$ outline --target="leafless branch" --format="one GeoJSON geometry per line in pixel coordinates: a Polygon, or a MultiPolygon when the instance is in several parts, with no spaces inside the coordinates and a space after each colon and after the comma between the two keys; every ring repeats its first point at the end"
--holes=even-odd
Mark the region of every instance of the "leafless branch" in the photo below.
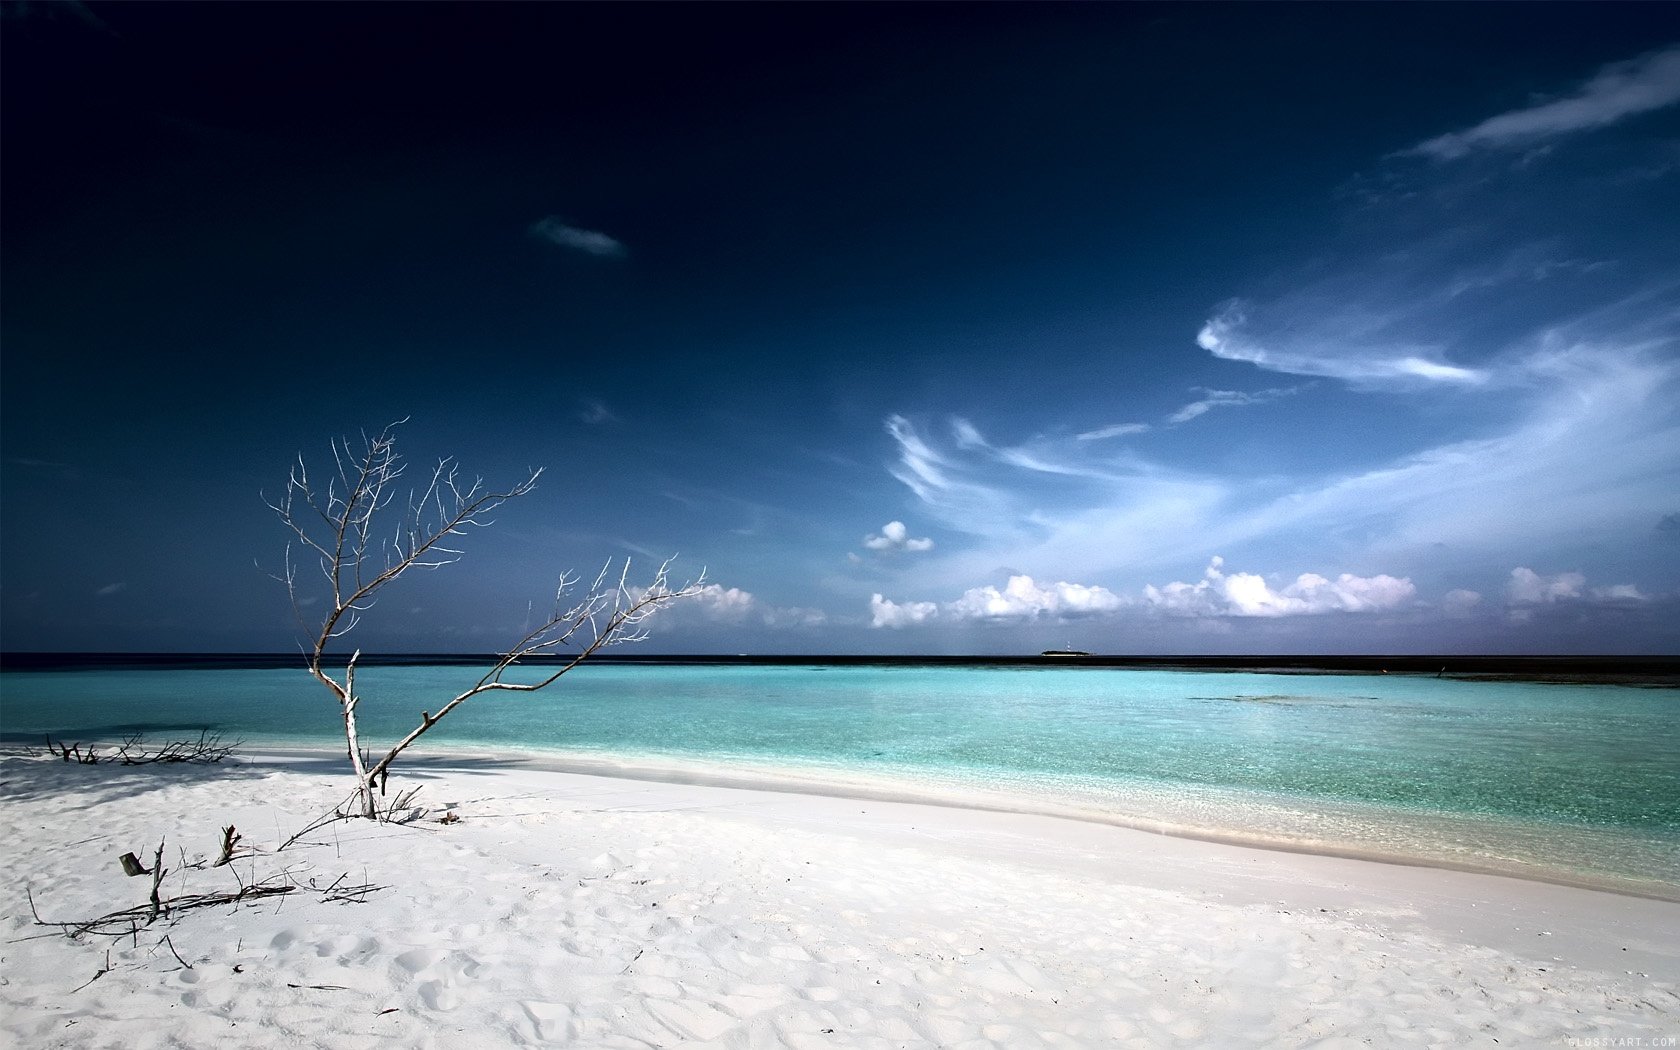
{"type": "MultiPolygon", "coordinates": [[[[266,502],[292,534],[281,575],[298,621],[313,624],[305,654],[308,671],[331,692],[340,709],[362,817],[381,816],[374,792],[398,756],[452,710],[473,697],[489,691],[531,692],[547,687],[603,647],[646,638],[643,622],[662,606],[696,592],[703,580],[673,588],[669,582],[669,560],[659,567],[648,587],[631,588],[627,558],[613,581],[609,561],[586,594],[567,605],[576,577],[561,576],[550,616],[499,656],[477,684],[445,702],[436,712],[422,711],[420,723],[374,763],[364,756],[357,723],[358,694],[355,681],[359,649],[352,654],[338,677],[327,667],[327,647],[355,629],[386,587],[408,570],[438,569],[459,560],[464,550],[454,538],[493,524],[492,513],[510,500],[530,494],[543,472],[537,468],[509,489],[491,489],[479,476],[467,481],[453,456],[438,460],[424,480],[399,504],[397,486],[408,466],[396,450],[395,433],[401,419],[371,438],[363,434],[358,448],[346,437],[330,444],[335,473],[323,492],[312,479],[301,454],[293,465],[282,495],[266,502]],[[293,547],[314,557],[325,584],[325,602],[318,622],[304,617],[293,547]],[[569,655],[536,683],[510,682],[503,676],[522,661],[555,655],[564,648],[569,655]]],[[[383,810],[387,820],[401,808],[394,805],[383,810]]]]}

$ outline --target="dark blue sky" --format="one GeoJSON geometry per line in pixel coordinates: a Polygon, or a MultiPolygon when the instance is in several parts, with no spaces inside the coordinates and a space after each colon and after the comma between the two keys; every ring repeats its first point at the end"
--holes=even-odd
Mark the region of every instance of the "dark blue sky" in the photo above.
{"type": "Polygon", "coordinates": [[[263,505],[297,452],[323,457],[329,437],[407,417],[402,448],[420,462],[449,453],[494,482],[546,465],[543,485],[473,540],[465,562],[396,589],[358,639],[369,650],[478,650],[504,645],[560,569],[674,554],[715,586],[657,624],[647,651],[1014,652],[1069,644],[1099,652],[1676,651],[1680,591],[1680,17],[1671,5],[119,5],[29,4],[4,8],[3,117],[3,637],[6,649],[288,649],[294,636],[285,596],[270,579],[285,537],[263,505]]]}

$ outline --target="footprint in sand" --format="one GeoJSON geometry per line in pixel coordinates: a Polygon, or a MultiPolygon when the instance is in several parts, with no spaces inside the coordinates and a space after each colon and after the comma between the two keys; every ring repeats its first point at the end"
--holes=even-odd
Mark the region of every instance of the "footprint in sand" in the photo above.
{"type": "Polygon", "coordinates": [[[483,967],[475,957],[463,952],[422,949],[415,949],[400,954],[393,961],[394,967],[407,973],[412,979],[422,979],[416,991],[424,1005],[434,1010],[446,1012],[458,1008],[463,1001],[456,991],[458,983],[475,979],[483,967]]]}
{"type": "Polygon", "coordinates": [[[522,1001],[521,1006],[532,1023],[540,1040],[547,1041],[570,1041],[576,1037],[577,1030],[573,1020],[573,1009],[566,1004],[541,1001],[522,1001]]]}
{"type": "Polygon", "coordinates": [[[460,998],[441,980],[430,980],[421,984],[419,988],[420,999],[430,1008],[442,1012],[454,1011],[460,1004],[460,998]]]}
{"type": "Polygon", "coordinates": [[[393,961],[395,965],[407,971],[411,974],[417,974],[441,961],[445,956],[446,952],[430,949],[416,949],[399,954],[393,961]]]}

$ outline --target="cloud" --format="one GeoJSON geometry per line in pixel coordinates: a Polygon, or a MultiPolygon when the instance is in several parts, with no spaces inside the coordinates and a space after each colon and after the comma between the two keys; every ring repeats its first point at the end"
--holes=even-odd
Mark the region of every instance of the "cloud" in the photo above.
{"type": "Polygon", "coordinates": [[[865,537],[863,543],[866,548],[879,551],[893,551],[924,552],[932,549],[934,545],[932,538],[911,538],[904,523],[895,520],[885,524],[879,534],[873,534],[865,537]]]}
{"type": "Polygon", "coordinates": [[[1507,601],[1513,606],[1539,606],[1588,600],[1607,603],[1644,602],[1650,600],[1635,585],[1627,583],[1588,588],[1586,576],[1579,572],[1565,572],[1550,576],[1540,574],[1527,567],[1519,567],[1512,570],[1507,586],[1507,601]]]}
{"type": "Polygon", "coordinates": [[[116,582],[101,587],[96,590],[96,595],[102,597],[112,596],[124,590],[127,585],[125,582],[116,582]]]}
{"type": "Polygon", "coordinates": [[[610,424],[619,422],[619,418],[602,402],[598,400],[588,400],[579,414],[579,418],[584,422],[591,425],[599,425],[610,424]]]}
{"type": "Polygon", "coordinates": [[[871,628],[896,628],[923,623],[938,616],[938,606],[932,602],[914,602],[896,603],[886,599],[880,593],[874,593],[870,598],[871,628]]]}
{"type": "Polygon", "coordinates": [[[1506,587],[1508,619],[1515,624],[1525,624],[1569,610],[1578,610],[1588,607],[1623,607],[1644,605],[1651,600],[1632,583],[1588,588],[1585,574],[1573,571],[1548,576],[1520,566],[1512,570],[1506,587]]]}
{"type": "Polygon", "coordinates": [[[765,625],[772,629],[792,629],[821,627],[827,624],[827,615],[823,610],[807,607],[774,607],[764,611],[762,618],[765,625]]]}
{"type": "Polygon", "coordinates": [[[1413,601],[1417,592],[1409,579],[1386,576],[1360,577],[1344,573],[1334,581],[1313,573],[1304,573],[1282,589],[1275,589],[1261,576],[1249,573],[1225,574],[1222,557],[1213,557],[1201,580],[1194,584],[1175,582],[1158,588],[1150,584],[1143,589],[1146,604],[1170,615],[1203,616],[1277,617],[1345,612],[1372,612],[1396,609],[1413,601]]]}
{"type": "Polygon", "coordinates": [[[1442,599],[1442,607],[1449,615],[1458,616],[1467,615],[1482,602],[1482,595],[1476,591],[1464,589],[1455,589],[1448,592],[1442,599]]]}
{"type": "Polygon", "coordinates": [[[1636,114],[1668,107],[1680,101],[1680,45],[1605,66],[1573,93],[1553,100],[1496,115],[1468,129],[1435,137],[1407,150],[1405,154],[1429,156],[1442,160],[1457,160],[1479,149],[1531,148],[1545,138],[1604,127],[1636,114]]]}
{"type": "Polygon", "coordinates": [[[1593,598],[1599,601],[1610,602],[1643,602],[1649,600],[1634,584],[1618,584],[1605,587],[1593,588],[1592,593],[1593,598]]]}
{"type": "MultiPolygon", "coordinates": [[[[769,629],[795,629],[821,626],[827,622],[827,615],[822,610],[808,607],[767,605],[750,591],[711,582],[699,588],[693,596],[664,607],[648,624],[655,631],[724,625],[733,630],[749,623],[761,624],[769,629]]],[[[632,595],[638,597],[644,592],[632,589],[632,595]]]]}
{"type": "Polygon", "coordinates": [[[1507,598],[1513,604],[1545,604],[1582,598],[1586,577],[1578,572],[1566,572],[1551,576],[1543,576],[1526,567],[1519,567],[1512,570],[1507,586],[1507,598]]]}
{"type": "Polygon", "coordinates": [[[1006,493],[997,487],[968,479],[973,470],[970,465],[960,464],[931,446],[907,418],[895,414],[886,419],[885,428],[897,445],[898,461],[888,467],[889,473],[905,485],[932,511],[951,527],[978,534],[996,533],[1005,517],[1006,493]]]}
{"type": "Polygon", "coordinates": [[[989,448],[989,444],[974,425],[969,420],[959,417],[953,417],[951,421],[952,434],[959,447],[966,448],[989,448]]]}
{"type": "Polygon", "coordinates": [[[1426,348],[1399,346],[1362,346],[1349,339],[1295,339],[1280,346],[1264,347],[1251,340],[1244,331],[1248,321],[1241,303],[1233,301],[1204,323],[1195,339],[1200,347],[1223,359],[1249,363],[1270,371],[1333,378],[1361,386],[1449,384],[1476,385],[1488,379],[1484,372],[1434,361],[1426,348]]]}
{"type": "Polygon", "coordinates": [[[1111,613],[1124,607],[1124,600],[1106,588],[1062,582],[1040,586],[1028,575],[1012,575],[1002,590],[990,585],[970,589],[957,599],[944,607],[950,617],[962,620],[1022,620],[1042,618],[1073,619],[1111,613]]]}
{"type": "Polygon", "coordinates": [[[622,257],[628,253],[623,244],[607,234],[571,226],[555,216],[548,216],[534,223],[529,229],[530,234],[557,246],[600,257],[622,257]]]}
{"type": "Polygon", "coordinates": [[[1075,440],[1084,441],[1092,441],[1144,433],[1153,429],[1149,424],[1139,423],[1124,423],[1111,425],[1077,434],[1075,440]]]}
{"type": "Polygon", "coordinates": [[[751,593],[734,587],[725,588],[721,584],[713,583],[702,586],[692,598],[685,600],[684,604],[700,609],[708,619],[725,622],[739,622],[757,609],[757,601],[751,593]]]}
{"type": "Polygon", "coordinates": [[[1296,393],[1298,388],[1274,388],[1256,392],[1228,391],[1197,387],[1205,396],[1200,400],[1187,404],[1168,418],[1167,423],[1175,425],[1190,421],[1217,407],[1233,407],[1265,403],[1296,393]]]}
{"type": "Polygon", "coordinates": [[[989,585],[969,589],[956,599],[942,605],[927,601],[896,603],[874,593],[870,599],[871,626],[896,628],[942,619],[957,621],[1024,621],[1040,619],[1070,620],[1110,614],[1126,607],[1126,600],[1103,587],[1063,582],[1041,585],[1027,575],[1013,575],[1002,589],[989,585]]]}
{"type": "MultiPolygon", "coordinates": [[[[1452,436],[1352,463],[1329,453],[1296,474],[1208,474],[1132,456],[1117,460],[1102,443],[1078,442],[1070,432],[1043,455],[1101,467],[1107,475],[1076,478],[1020,471],[985,450],[960,451],[950,444],[927,449],[948,488],[922,485],[928,512],[953,534],[912,566],[914,575],[897,584],[919,597],[960,593],[978,580],[998,579],[1000,566],[1030,567],[1038,579],[1102,580],[1122,593],[1173,577],[1174,568],[1213,549],[1284,565],[1301,550],[1317,550],[1329,564],[1375,564],[1437,595],[1461,582],[1450,576],[1501,561],[1508,572],[1510,550],[1532,551],[1531,558],[1550,558],[1577,547],[1581,534],[1651,535],[1651,557],[1680,531],[1651,533],[1680,481],[1680,369],[1664,331],[1619,311],[1544,329],[1503,352],[1498,396],[1455,401],[1450,424],[1422,434],[1452,436]],[[1531,506],[1545,492],[1546,513],[1512,513],[1510,508],[1531,506]],[[1443,542],[1453,549],[1448,564],[1435,551],[1443,542]]],[[[1445,418],[1437,408],[1423,406],[1432,421],[1445,418]]],[[[1504,595],[1478,587],[1496,605],[1504,595]]],[[[901,480],[915,477],[895,462],[901,480]]]]}

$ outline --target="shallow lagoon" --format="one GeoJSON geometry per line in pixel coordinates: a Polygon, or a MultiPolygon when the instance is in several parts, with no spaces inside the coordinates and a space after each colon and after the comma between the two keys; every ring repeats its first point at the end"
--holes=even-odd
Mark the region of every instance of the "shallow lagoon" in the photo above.
{"type": "MultiPolygon", "coordinates": [[[[1044,667],[598,665],[581,667],[545,694],[490,694],[466,704],[424,739],[427,748],[540,752],[548,761],[606,763],[650,774],[788,779],[825,791],[871,791],[1055,812],[1188,834],[1476,868],[1680,895],[1680,690],[1383,675],[1322,675],[1044,667]]],[[[336,746],[339,721],[331,698],[299,668],[174,668],[7,671],[0,675],[4,735],[15,743],[46,734],[84,741],[142,731],[155,738],[208,726],[258,746],[336,746]]],[[[363,739],[376,748],[478,677],[470,666],[368,666],[361,671],[363,739]]]]}

